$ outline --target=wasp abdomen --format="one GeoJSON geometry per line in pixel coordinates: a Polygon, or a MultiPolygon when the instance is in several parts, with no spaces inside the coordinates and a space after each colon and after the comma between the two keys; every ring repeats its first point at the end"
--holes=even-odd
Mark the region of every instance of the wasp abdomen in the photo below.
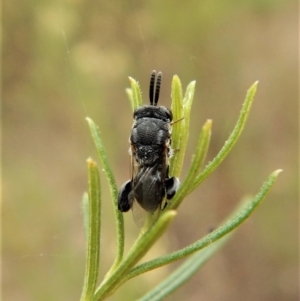
{"type": "Polygon", "coordinates": [[[134,190],[133,191],[134,197],[138,202],[142,208],[148,212],[154,212],[158,208],[162,201],[162,200],[166,193],[165,189],[165,185],[163,183],[164,179],[162,179],[161,174],[162,173],[157,170],[156,165],[152,167],[145,167],[141,169],[133,181],[134,190]]]}

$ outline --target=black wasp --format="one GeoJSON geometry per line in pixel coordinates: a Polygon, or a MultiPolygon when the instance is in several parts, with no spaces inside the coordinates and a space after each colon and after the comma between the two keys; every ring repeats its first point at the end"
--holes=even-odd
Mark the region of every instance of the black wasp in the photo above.
{"type": "Polygon", "coordinates": [[[145,105],[136,109],[133,114],[134,122],[129,140],[131,145],[129,151],[131,155],[132,167],[132,178],[123,184],[118,195],[118,209],[122,212],[128,212],[133,206],[135,201],[146,211],[153,214],[157,209],[161,209],[164,205],[162,204],[165,197],[169,200],[174,196],[180,184],[178,179],[174,177],[169,177],[169,167],[168,158],[172,155],[171,142],[171,133],[172,111],[163,106],[157,106],[160,92],[162,73],[159,72],[156,80],[156,71],[151,72],[149,95],[150,99],[150,105],[145,105]]]}

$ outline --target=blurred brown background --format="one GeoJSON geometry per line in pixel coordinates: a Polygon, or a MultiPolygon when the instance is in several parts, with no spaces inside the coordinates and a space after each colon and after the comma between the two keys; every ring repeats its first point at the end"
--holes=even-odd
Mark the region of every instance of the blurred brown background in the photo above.
{"type": "MultiPolygon", "coordinates": [[[[170,106],[170,87],[173,74],[178,74],[184,87],[192,80],[197,81],[189,141],[183,177],[190,161],[199,131],[207,118],[213,118],[213,135],[207,161],[212,159],[226,140],[236,121],[247,90],[254,81],[260,80],[258,91],[248,123],[238,143],[224,163],[181,207],[174,225],[148,256],[152,258],[184,246],[200,238],[224,219],[245,194],[255,194],[270,173],[280,167],[284,170],[265,202],[236,233],[232,240],[187,283],[167,300],[223,300],[267,301],[298,300],[298,178],[297,174],[298,152],[298,63],[297,56],[298,34],[298,2],[289,0],[203,1],[139,1],[135,0],[121,1],[47,1],[4,1],[3,74],[3,171],[3,300],[79,300],[83,279],[85,252],[85,244],[81,210],[81,197],[87,186],[86,159],[90,156],[99,161],[85,120],[87,115],[98,123],[119,186],[129,177],[128,138],[132,123],[132,114],[124,89],[129,86],[128,75],[138,80],[144,93],[144,103],[148,102],[148,83],[151,70],[161,70],[164,76],[160,104],[170,106]]],[[[102,257],[101,278],[112,262],[115,254],[115,230],[112,210],[105,178],[102,174],[103,198],[102,257]]],[[[173,265],[129,281],[111,300],[135,300],[149,290],[169,273],[177,265],[173,265]]],[[[125,215],[127,248],[139,233],[129,212],[125,215]]]]}

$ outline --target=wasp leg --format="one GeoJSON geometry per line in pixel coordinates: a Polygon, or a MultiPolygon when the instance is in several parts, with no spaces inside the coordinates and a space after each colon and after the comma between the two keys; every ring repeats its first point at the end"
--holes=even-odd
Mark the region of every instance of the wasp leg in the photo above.
{"type": "Polygon", "coordinates": [[[132,206],[132,191],[131,180],[129,180],[123,184],[120,189],[118,195],[118,209],[122,212],[126,212],[130,210],[132,206]]]}
{"type": "Polygon", "coordinates": [[[172,199],[173,195],[174,196],[180,185],[180,183],[179,179],[175,177],[172,177],[165,180],[166,190],[166,195],[168,200],[172,199]]]}

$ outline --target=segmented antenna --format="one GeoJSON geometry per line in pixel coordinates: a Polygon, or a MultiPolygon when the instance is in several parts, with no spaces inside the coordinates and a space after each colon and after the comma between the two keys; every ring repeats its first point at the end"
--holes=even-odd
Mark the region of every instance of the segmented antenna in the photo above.
{"type": "Polygon", "coordinates": [[[155,82],[156,72],[154,69],[151,74],[150,81],[149,94],[150,104],[153,105],[154,88],[155,82]]]}
{"type": "Polygon", "coordinates": [[[156,77],[156,72],[154,69],[151,74],[150,81],[149,95],[150,101],[150,105],[152,105],[156,106],[158,102],[159,98],[161,84],[162,76],[162,72],[158,72],[157,80],[156,77]],[[154,95],[154,89],[155,91],[155,98],[154,95]],[[155,82],[156,79],[156,84],[155,82]]]}
{"type": "Polygon", "coordinates": [[[160,89],[162,77],[162,73],[160,72],[159,72],[157,77],[156,84],[155,96],[154,103],[155,107],[157,104],[159,99],[160,89]]]}

